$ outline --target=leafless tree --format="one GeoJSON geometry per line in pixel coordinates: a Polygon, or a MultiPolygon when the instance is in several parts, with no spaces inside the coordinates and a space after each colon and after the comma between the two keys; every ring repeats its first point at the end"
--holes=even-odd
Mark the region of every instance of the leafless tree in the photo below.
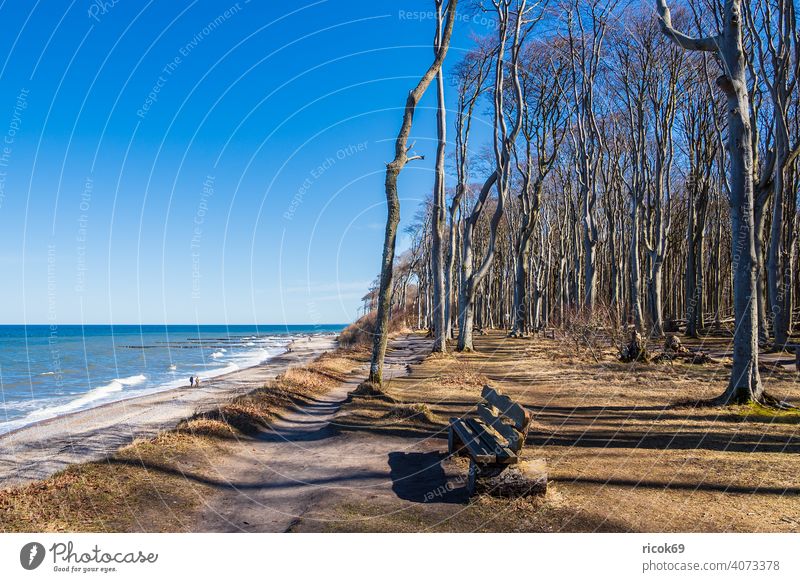
{"type": "Polygon", "coordinates": [[[404,166],[409,162],[421,156],[409,155],[408,141],[417,104],[428,87],[441,68],[448,50],[455,20],[458,0],[449,0],[446,9],[446,22],[442,33],[437,25],[436,36],[440,39],[439,48],[431,65],[407,98],[401,127],[395,145],[395,158],[387,164],[385,187],[388,211],[381,268],[380,287],[375,328],[375,334],[368,382],[379,386],[382,382],[384,360],[388,339],[394,259],[397,229],[400,218],[399,198],[397,188],[397,179],[404,166]]]}

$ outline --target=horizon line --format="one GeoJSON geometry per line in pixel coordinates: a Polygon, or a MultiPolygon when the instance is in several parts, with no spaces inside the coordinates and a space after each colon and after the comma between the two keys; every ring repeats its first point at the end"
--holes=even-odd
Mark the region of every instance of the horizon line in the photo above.
{"type": "Polygon", "coordinates": [[[324,326],[345,326],[350,324],[345,322],[329,323],[173,323],[73,323],[53,323],[49,322],[43,323],[8,323],[0,322],[0,327],[5,326],[81,326],[85,327],[92,326],[109,326],[113,325],[128,326],[163,326],[167,325],[184,326],[194,326],[194,327],[207,325],[222,326],[244,326],[263,327],[268,326],[277,327],[284,326],[282,327],[303,326],[307,327],[324,326]]]}

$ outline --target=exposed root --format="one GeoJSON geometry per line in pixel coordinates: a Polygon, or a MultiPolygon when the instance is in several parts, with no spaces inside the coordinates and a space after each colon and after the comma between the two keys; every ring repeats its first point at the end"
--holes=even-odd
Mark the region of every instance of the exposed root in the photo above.
{"type": "Polygon", "coordinates": [[[391,402],[397,402],[394,398],[387,394],[383,387],[374,383],[367,381],[360,383],[357,388],[348,394],[347,401],[350,402],[355,398],[376,398],[391,402]]]}
{"type": "Polygon", "coordinates": [[[677,408],[716,408],[730,406],[736,406],[753,405],[760,406],[766,409],[777,411],[785,411],[800,410],[799,408],[777,398],[766,392],[763,392],[760,398],[737,401],[724,394],[714,398],[697,400],[683,400],[674,402],[672,407],[677,408]]]}

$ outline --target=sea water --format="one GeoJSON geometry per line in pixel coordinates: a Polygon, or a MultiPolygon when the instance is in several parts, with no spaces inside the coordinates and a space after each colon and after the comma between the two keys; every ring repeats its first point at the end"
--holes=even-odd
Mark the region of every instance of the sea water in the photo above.
{"type": "Polygon", "coordinates": [[[159,325],[57,325],[32,325],[28,326],[0,326],[0,434],[43,420],[119,400],[187,385],[191,376],[205,381],[220,375],[260,364],[285,351],[291,341],[310,335],[338,333],[343,325],[288,326],[159,325]]]}

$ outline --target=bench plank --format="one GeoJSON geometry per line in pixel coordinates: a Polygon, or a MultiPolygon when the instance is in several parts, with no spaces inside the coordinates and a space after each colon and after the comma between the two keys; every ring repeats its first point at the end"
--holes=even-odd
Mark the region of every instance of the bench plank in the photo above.
{"type": "Polygon", "coordinates": [[[451,430],[453,430],[464,445],[472,458],[479,463],[491,464],[496,462],[496,456],[491,447],[487,447],[480,437],[477,431],[472,427],[464,419],[451,419],[451,430]]]}
{"type": "Polygon", "coordinates": [[[522,434],[512,426],[504,423],[500,417],[496,408],[481,403],[477,406],[477,410],[480,417],[486,424],[498,433],[506,442],[508,448],[516,453],[522,448],[522,434]]]}
{"type": "Polygon", "coordinates": [[[500,393],[495,389],[486,384],[483,389],[481,395],[488,403],[499,410],[501,414],[507,417],[514,422],[515,428],[525,435],[532,419],[531,415],[521,406],[507,396],[500,393]]]}
{"type": "Polygon", "coordinates": [[[517,462],[517,456],[515,452],[508,448],[502,436],[492,429],[487,426],[481,419],[473,418],[467,420],[474,432],[479,435],[485,446],[495,454],[495,464],[512,464],[517,462]]]}

